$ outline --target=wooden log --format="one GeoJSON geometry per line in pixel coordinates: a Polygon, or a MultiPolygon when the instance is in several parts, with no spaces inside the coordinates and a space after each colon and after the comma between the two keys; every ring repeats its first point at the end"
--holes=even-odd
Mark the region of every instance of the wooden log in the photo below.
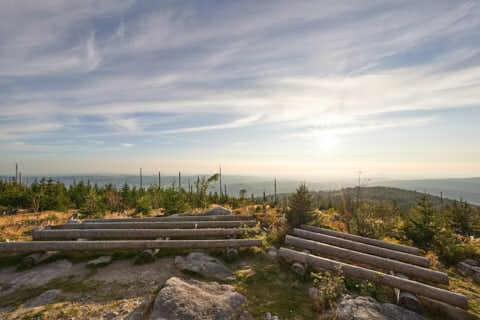
{"type": "MultiPolygon", "coordinates": [[[[418,313],[422,313],[423,311],[423,305],[419,298],[413,293],[396,288],[394,289],[396,297],[397,303],[397,304],[407,309],[418,313]]],[[[405,279],[409,279],[409,277],[403,274],[399,273],[395,273],[394,275],[400,278],[405,279]]]]}
{"type": "Polygon", "coordinates": [[[396,260],[400,261],[425,267],[429,267],[430,263],[428,258],[419,256],[397,251],[384,248],[380,248],[375,246],[326,235],[295,228],[293,233],[298,236],[304,238],[317,241],[335,246],[353,250],[359,252],[367,253],[373,255],[396,260]]]}
{"type": "Polygon", "coordinates": [[[252,228],[231,228],[223,229],[217,228],[219,229],[99,229],[87,230],[79,229],[57,230],[51,230],[33,229],[32,234],[33,240],[37,241],[60,240],[75,240],[81,238],[93,240],[120,240],[143,239],[156,239],[160,237],[179,237],[200,238],[210,236],[218,236],[222,237],[247,233],[258,233],[260,229],[252,228]]]}
{"type": "Polygon", "coordinates": [[[84,219],[83,222],[97,223],[120,222],[170,222],[193,221],[238,221],[251,220],[255,219],[255,216],[249,215],[219,215],[213,216],[191,215],[179,216],[152,217],[142,218],[122,218],[100,219],[84,219]]]}
{"type": "Polygon", "coordinates": [[[243,226],[252,227],[256,226],[256,221],[190,221],[188,222],[127,222],[99,223],[89,223],[67,224],[56,226],[57,229],[186,229],[209,228],[226,228],[245,227],[243,226]]]}
{"type": "Polygon", "coordinates": [[[285,240],[286,244],[290,244],[298,248],[311,250],[320,255],[327,255],[327,257],[334,257],[344,261],[366,265],[387,270],[391,270],[413,276],[420,279],[445,284],[449,284],[449,279],[447,274],[433,270],[401,262],[395,260],[387,259],[373,255],[354,251],[326,244],[287,235],[285,240]]]}
{"type": "Polygon", "coordinates": [[[448,304],[443,302],[432,299],[425,297],[421,297],[425,305],[430,310],[434,312],[442,314],[442,318],[453,320],[478,320],[478,318],[464,310],[448,304]]]}
{"type": "Polygon", "coordinates": [[[237,249],[235,248],[227,248],[225,251],[226,260],[231,261],[235,260],[238,256],[239,254],[237,249]]]}
{"type": "Polygon", "coordinates": [[[417,248],[404,245],[387,242],[355,235],[318,227],[306,225],[301,225],[301,228],[308,231],[320,233],[336,237],[367,244],[388,249],[407,253],[416,255],[420,255],[420,250],[417,248]]]}
{"type": "Polygon", "coordinates": [[[318,270],[342,271],[344,275],[359,279],[363,279],[371,281],[410,292],[433,299],[466,309],[468,308],[467,299],[462,295],[414,281],[401,278],[360,267],[308,254],[285,248],[280,248],[279,253],[280,256],[290,261],[295,261],[310,265],[318,270]]]}
{"type": "Polygon", "coordinates": [[[292,271],[296,273],[296,274],[300,276],[304,276],[306,272],[307,267],[303,264],[298,262],[294,262],[291,266],[292,271]]]}
{"type": "Polygon", "coordinates": [[[70,251],[125,250],[138,250],[168,248],[214,248],[237,247],[241,247],[262,246],[262,239],[223,239],[221,240],[147,240],[143,241],[139,240],[115,241],[37,241],[15,242],[0,242],[0,252],[27,252],[50,251],[70,251]]]}

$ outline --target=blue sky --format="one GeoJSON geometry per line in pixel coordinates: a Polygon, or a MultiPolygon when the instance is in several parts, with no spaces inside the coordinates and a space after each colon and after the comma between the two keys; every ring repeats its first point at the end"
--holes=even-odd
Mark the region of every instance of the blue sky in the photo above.
{"type": "Polygon", "coordinates": [[[354,177],[359,169],[370,177],[459,177],[480,175],[479,122],[480,116],[480,2],[474,1],[144,1],[125,0],[39,1],[3,0],[0,7],[0,173],[10,173],[17,160],[26,174],[109,173],[132,173],[142,166],[145,172],[214,172],[220,162],[226,172],[234,174],[289,176],[300,178],[354,177]]]}

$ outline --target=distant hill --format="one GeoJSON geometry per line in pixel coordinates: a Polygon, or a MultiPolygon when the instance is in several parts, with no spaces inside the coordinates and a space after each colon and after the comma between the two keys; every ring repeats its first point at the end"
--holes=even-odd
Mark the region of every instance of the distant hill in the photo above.
{"type": "Polygon", "coordinates": [[[438,196],[443,192],[443,197],[457,200],[462,199],[472,204],[480,205],[480,177],[474,177],[476,178],[450,179],[436,179],[414,180],[396,180],[376,182],[374,183],[379,186],[384,186],[410,190],[415,190],[419,192],[426,192],[426,193],[438,196]]]}
{"type": "MultiPolygon", "coordinates": [[[[360,200],[368,202],[381,202],[394,203],[401,208],[409,208],[415,206],[418,200],[425,195],[424,193],[396,188],[376,186],[378,187],[360,187],[360,200]]],[[[314,195],[324,200],[330,198],[335,201],[339,201],[343,197],[349,197],[352,199],[356,199],[357,193],[357,188],[346,188],[342,190],[331,192],[323,192],[325,191],[314,192],[314,195]]],[[[434,206],[438,206],[442,204],[451,204],[453,200],[444,198],[443,200],[439,196],[427,195],[428,198],[434,206]]]]}

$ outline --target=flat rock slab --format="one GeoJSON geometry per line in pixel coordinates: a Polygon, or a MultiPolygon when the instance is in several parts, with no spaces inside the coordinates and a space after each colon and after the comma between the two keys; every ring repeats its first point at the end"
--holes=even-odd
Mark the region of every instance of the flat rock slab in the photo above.
{"type": "Polygon", "coordinates": [[[38,287],[46,284],[52,280],[67,277],[71,275],[78,276],[82,276],[86,273],[81,265],[76,266],[72,266],[72,263],[66,260],[58,260],[51,263],[39,265],[29,270],[21,272],[16,272],[14,268],[5,268],[0,271],[0,284],[10,288],[7,290],[3,290],[0,292],[0,296],[8,294],[21,287],[38,287]]]}
{"type": "Polygon", "coordinates": [[[110,256],[103,256],[88,262],[86,266],[92,268],[105,266],[111,263],[112,259],[112,257],[110,256]]]}
{"type": "Polygon", "coordinates": [[[362,296],[356,297],[345,295],[339,301],[335,310],[338,320],[426,320],[425,318],[414,312],[390,303],[381,303],[370,297],[366,297],[362,296]]]}
{"type": "Polygon", "coordinates": [[[54,290],[49,290],[44,292],[32,300],[26,303],[24,307],[29,308],[31,308],[45,305],[54,303],[60,300],[61,298],[61,290],[59,289],[52,289],[54,290]]]}
{"type": "Polygon", "coordinates": [[[145,289],[148,289],[150,285],[162,285],[168,278],[181,274],[175,266],[173,258],[161,258],[150,264],[140,265],[135,265],[133,260],[117,260],[102,268],[98,269],[98,272],[88,280],[90,281],[99,282],[114,282],[123,284],[138,283],[149,285],[145,289]]]}
{"type": "Polygon", "coordinates": [[[175,264],[178,268],[182,270],[186,270],[198,273],[206,277],[214,278],[223,280],[234,277],[233,272],[228,268],[218,259],[210,256],[202,252],[193,252],[184,257],[178,255],[175,259],[175,264]]]}
{"type": "Polygon", "coordinates": [[[222,285],[215,282],[202,282],[194,280],[183,280],[176,277],[169,278],[163,288],[156,297],[150,319],[155,320],[168,320],[172,319],[183,320],[223,320],[234,319],[240,315],[242,311],[241,309],[246,300],[243,295],[239,294],[231,285],[222,285]]]}

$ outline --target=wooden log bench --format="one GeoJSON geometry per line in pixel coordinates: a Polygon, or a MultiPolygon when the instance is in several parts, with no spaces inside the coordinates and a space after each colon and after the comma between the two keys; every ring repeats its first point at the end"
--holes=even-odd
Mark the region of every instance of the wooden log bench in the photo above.
{"type": "Polygon", "coordinates": [[[147,240],[143,241],[137,240],[115,241],[33,241],[11,242],[0,242],[0,252],[12,253],[25,252],[60,251],[95,251],[104,250],[108,251],[119,250],[142,250],[151,249],[174,248],[190,248],[194,249],[203,248],[228,248],[262,246],[262,239],[222,239],[220,240],[147,240]]]}
{"type": "Polygon", "coordinates": [[[67,229],[57,230],[33,229],[32,234],[33,240],[37,241],[66,240],[87,239],[92,240],[114,240],[155,239],[162,237],[180,237],[191,238],[214,237],[220,237],[237,236],[243,234],[251,234],[258,233],[260,229],[254,228],[220,228],[212,229],[209,228],[205,229],[67,229]]]}
{"type": "Polygon", "coordinates": [[[299,262],[306,265],[309,265],[318,270],[341,271],[343,274],[354,278],[368,280],[409,292],[432,299],[447,303],[451,305],[465,309],[469,309],[466,297],[462,295],[454,293],[444,289],[434,287],[429,285],[414,281],[379,272],[333,260],[316,256],[311,254],[305,253],[282,247],[279,251],[279,255],[287,260],[299,262]]]}
{"type": "Polygon", "coordinates": [[[209,228],[225,228],[248,227],[254,227],[258,223],[255,221],[246,220],[244,221],[192,221],[170,222],[109,222],[99,223],[95,222],[71,223],[55,226],[56,229],[186,229],[209,228]]]}
{"type": "Polygon", "coordinates": [[[96,223],[122,222],[170,222],[193,221],[237,221],[252,220],[256,218],[251,215],[225,215],[209,216],[195,215],[190,215],[171,216],[159,217],[133,218],[120,218],[98,219],[84,219],[83,222],[96,223]]]}
{"type": "Polygon", "coordinates": [[[307,230],[313,232],[319,233],[345,239],[367,244],[379,247],[398,251],[416,255],[420,255],[420,251],[418,248],[387,242],[369,238],[336,231],[319,227],[312,226],[306,225],[301,225],[301,229],[307,230]]]}
{"type": "Polygon", "coordinates": [[[383,269],[388,271],[391,270],[424,280],[444,284],[448,284],[449,282],[448,274],[440,272],[402,262],[373,255],[346,249],[327,244],[322,243],[287,235],[285,242],[286,243],[298,248],[307,249],[321,256],[333,257],[344,261],[366,265],[371,267],[383,269]]]}
{"type": "Polygon", "coordinates": [[[332,245],[338,247],[354,250],[354,251],[366,253],[382,257],[400,261],[425,267],[429,267],[430,263],[428,258],[415,255],[372,245],[361,243],[354,241],[318,233],[308,231],[296,228],[293,232],[296,236],[332,245]]]}

